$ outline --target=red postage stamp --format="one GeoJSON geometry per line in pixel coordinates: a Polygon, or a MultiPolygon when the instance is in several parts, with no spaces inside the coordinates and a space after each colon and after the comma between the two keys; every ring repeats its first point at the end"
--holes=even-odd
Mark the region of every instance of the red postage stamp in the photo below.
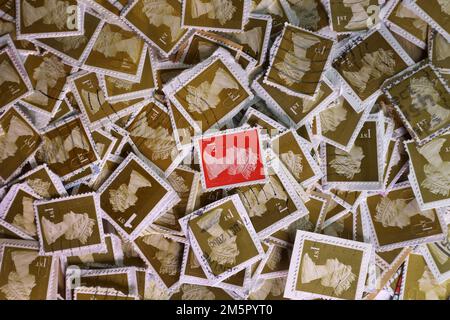
{"type": "Polygon", "coordinates": [[[202,172],[202,183],[204,189],[209,190],[226,187],[232,187],[260,183],[266,180],[267,176],[266,172],[265,163],[259,132],[257,128],[247,129],[241,130],[228,130],[224,132],[198,137],[196,140],[196,146],[199,153],[200,164],[202,172]]]}

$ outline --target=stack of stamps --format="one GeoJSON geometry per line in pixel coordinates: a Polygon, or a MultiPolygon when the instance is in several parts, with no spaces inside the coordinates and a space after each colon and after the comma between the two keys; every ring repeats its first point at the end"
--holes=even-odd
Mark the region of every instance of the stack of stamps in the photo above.
{"type": "Polygon", "coordinates": [[[450,298],[450,6],[449,0],[246,0],[10,0],[0,4],[0,300],[264,300],[301,299],[372,300],[376,299],[445,300],[450,298]]]}

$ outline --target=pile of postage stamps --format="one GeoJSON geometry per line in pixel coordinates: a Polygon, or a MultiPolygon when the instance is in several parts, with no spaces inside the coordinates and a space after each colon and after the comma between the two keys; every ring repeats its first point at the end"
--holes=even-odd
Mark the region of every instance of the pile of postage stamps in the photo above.
{"type": "Polygon", "coordinates": [[[450,69],[450,0],[3,0],[0,9],[0,300],[57,299],[64,300],[207,299],[448,299],[450,295],[450,69]]]}

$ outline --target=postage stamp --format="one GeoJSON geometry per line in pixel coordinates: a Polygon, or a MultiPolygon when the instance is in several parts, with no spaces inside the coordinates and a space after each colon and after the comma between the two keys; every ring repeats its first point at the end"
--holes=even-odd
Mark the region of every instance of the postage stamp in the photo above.
{"type": "Polygon", "coordinates": [[[50,125],[42,130],[42,138],[43,142],[35,157],[38,163],[46,163],[51,171],[57,174],[64,181],[89,166],[95,166],[100,159],[94,146],[95,144],[85,123],[80,116],[75,115],[65,119],[55,124],[50,125]]]}
{"type": "Polygon", "coordinates": [[[290,95],[272,86],[265,84],[263,80],[264,76],[259,76],[252,82],[252,88],[265,102],[269,109],[275,113],[279,118],[297,128],[311,121],[315,115],[316,115],[333,101],[337,96],[337,92],[333,91],[327,78],[323,78],[323,81],[320,82],[318,92],[312,99],[308,99],[290,95]]]}
{"type": "Polygon", "coordinates": [[[312,156],[307,146],[306,140],[300,137],[294,130],[290,129],[272,139],[271,144],[271,148],[278,157],[289,173],[293,177],[296,182],[304,187],[308,186],[320,179],[322,175],[320,168],[316,161],[312,156]]]}
{"type": "Polygon", "coordinates": [[[180,202],[160,216],[151,224],[156,228],[161,228],[166,231],[179,235],[181,233],[181,227],[178,222],[179,219],[192,212],[194,208],[194,202],[199,191],[198,188],[200,176],[198,172],[194,171],[187,167],[179,166],[166,178],[177,193],[180,199],[180,202]]]}
{"type": "Polygon", "coordinates": [[[414,193],[417,198],[419,205],[422,210],[448,206],[450,201],[449,195],[450,193],[450,185],[445,181],[449,171],[448,163],[450,160],[450,134],[445,134],[432,140],[419,148],[412,140],[404,142],[406,150],[409,156],[410,171],[409,176],[414,193]]]}
{"type": "Polygon", "coordinates": [[[308,212],[302,201],[296,191],[291,185],[280,164],[278,158],[272,158],[268,164],[267,172],[269,177],[267,182],[248,186],[242,186],[234,189],[232,192],[238,194],[246,209],[251,222],[258,235],[261,239],[265,238],[276,231],[288,226],[289,224],[307,214],[308,212]]]}
{"type": "Polygon", "coordinates": [[[406,128],[418,144],[421,145],[446,131],[450,128],[450,110],[449,105],[450,97],[449,88],[446,82],[436,70],[430,64],[426,63],[420,63],[408,69],[391,79],[389,81],[383,89],[387,96],[392,101],[406,128]]]}
{"type": "Polygon", "coordinates": [[[51,53],[45,53],[41,56],[29,55],[25,60],[24,65],[25,69],[30,77],[34,90],[31,94],[21,100],[20,103],[38,112],[41,112],[47,115],[54,115],[58,107],[61,103],[62,99],[65,95],[67,79],[72,70],[72,67],[64,63],[62,59],[51,53]]]}
{"type": "Polygon", "coordinates": [[[288,274],[284,296],[293,299],[305,297],[310,298],[339,299],[360,299],[363,293],[369,264],[372,254],[372,248],[370,244],[302,231],[297,231],[296,240],[294,246],[288,274]]]}
{"type": "Polygon", "coordinates": [[[140,234],[134,241],[137,253],[140,255],[155,276],[156,279],[166,288],[171,291],[176,290],[179,284],[184,247],[184,243],[183,239],[169,236],[158,232],[151,228],[148,228],[143,231],[140,234]]]}
{"type": "Polygon", "coordinates": [[[159,177],[158,174],[135,155],[131,152],[114,172],[102,185],[98,191],[100,198],[100,203],[104,218],[110,222],[124,237],[130,240],[137,238],[142,231],[165,210],[172,207],[180,200],[175,191],[168,182],[159,177]]]}
{"type": "Polygon", "coordinates": [[[251,102],[254,96],[248,85],[248,77],[244,70],[237,64],[229,52],[222,48],[218,48],[209,58],[198,64],[194,67],[182,73],[167,84],[163,89],[164,92],[173,104],[179,111],[187,119],[197,132],[205,132],[210,129],[221,127],[230,119],[251,102]]]}
{"type": "Polygon", "coordinates": [[[160,1],[138,0],[134,0],[127,5],[120,14],[125,22],[129,26],[150,43],[154,45],[164,56],[170,56],[191,33],[188,28],[181,26],[181,8],[182,4],[177,0],[164,0],[160,1]]]}
{"type": "Polygon", "coordinates": [[[37,233],[33,207],[33,202],[42,198],[25,184],[17,184],[12,186],[1,202],[0,217],[1,219],[17,228],[27,235],[36,239],[37,233]]]}
{"type": "Polygon", "coordinates": [[[293,0],[280,0],[280,5],[284,8],[289,18],[289,22],[293,24],[309,30],[316,31],[328,26],[329,22],[328,16],[327,12],[323,3],[319,0],[304,1],[300,2],[293,0]]]}
{"type": "Polygon", "coordinates": [[[357,112],[343,96],[340,96],[325,109],[319,113],[317,125],[320,129],[320,135],[323,141],[329,144],[348,152],[353,145],[370,112],[370,108],[357,112]]]}
{"type": "Polygon", "coordinates": [[[245,113],[242,119],[241,118],[240,127],[246,124],[252,127],[258,127],[260,130],[261,138],[264,140],[268,140],[286,130],[286,127],[265,114],[250,106],[245,113]]]}
{"type": "Polygon", "coordinates": [[[243,32],[237,33],[221,33],[221,35],[243,46],[242,50],[257,61],[257,67],[263,64],[265,60],[270,38],[270,33],[272,26],[272,19],[270,15],[250,14],[248,23],[245,26],[243,32]]]}
{"type": "Polygon", "coordinates": [[[14,240],[6,239],[0,239],[0,300],[57,300],[58,272],[58,258],[49,256],[43,256],[39,254],[39,244],[35,241],[14,240]]]}
{"type": "Polygon", "coordinates": [[[450,294],[450,280],[439,283],[430,270],[423,256],[417,253],[411,253],[407,259],[403,268],[402,281],[400,292],[400,299],[405,300],[432,300],[445,299],[450,294]]]}
{"type": "Polygon", "coordinates": [[[308,214],[290,224],[290,225],[272,234],[268,239],[273,242],[282,246],[293,246],[297,230],[302,230],[312,232],[319,232],[322,228],[328,205],[329,207],[329,200],[323,196],[323,194],[316,192],[312,192],[308,200],[304,204],[308,211],[308,214]]]}
{"type": "Polygon", "coordinates": [[[19,54],[9,34],[7,34],[0,37],[0,91],[5,94],[0,95],[0,109],[3,109],[14,104],[14,103],[30,94],[34,90],[19,54]]]}
{"type": "Polygon", "coordinates": [[[287,300],[283,296],[285,286],[286,282],[286,275],[281,277],[274,278],[268,279],[262,279],[257,282],[251,289],[248,295],[248,300],[287,300]]]}
{"type": "Polygon", "coordinates": [[[93,288],[97,290],[107,289],[106,288],[122,292],[123,294],[137,296],[137,292],[136,267],[123,267],[117,268],[114,268],[97,270],[74,268],[68,268],[65,277],[66,299],[72,299],[74,292],[77,288],[84,287],[93,288]]]}
{"type": "Polygon", "coordinates": [[[183,27],[198,28],[205,30],[231,32],[239,32],[243,30],[248,21],[251,7],[251,0],[228,0],[214,1],[210,0],[206,1],[196,0],[187,0],[182,2],[182,17],[181,24],[183,27]]]}
{"type": "Polygon", "coordinates": [[[191,242],[192,249],[198,261],[206,275],[213,283],[217,283],[229,277],[250,266],[254,263],[262,258],[264,252],[244,206],[238,195],[234,195],[222,199],[188,215],[179,220],[181,226],[186,236],[191,242]]]}
{"type": "Polygon", "coordinates": [[[25,183],[36,193],[43,198],[51,198],[64,196],[68,195],[59,177],[50,170],[46,164],[44,164],[36,167],[18,178],[14,183],[25,183]]]}
{"type": "Polygon", "coordinates": [[[185,64],[194,65],[208,58],[219,48],[224,48],[232,55],[237,63],[249,74],[253,71],[257,64],[257,60],[252,57],[243,51],[244,46],[215,33],[200,31],[196,31],[189,39],[177,55],[177,59],[185,64]]]}
{"type": "Polygon", "coordinates": [[[85,11],[84,22],[84,34],[76,36],[70,36],[33,39],[33,43],[63,59],[65,63],[74,66],[81,66],[88,54],[92,44],[100,30],[99,28],[101,19],[97,14],[91,11],[85,11]]]}
{"type": "Polygon", "coordinates": [[[407,39],[422,49],[426,48],[428,28],[428,23],[414,13],[403,1],[396,0],[390,2],[387,6],[386,12],[382,16],[382,17],[390,29],[392,31],[407,39]]]}
{"type": "Polygon", "coordinates": [[[437,209],[421,210],[413,191],[408,185],[394,187],[388,194],[384,196],[380,194],[373,195],[369,195],[362,204],[362,211],[366,216],[370,224],[374,242],[378,251],[384,251],[441,240],[444,232],[446,233],[446,226],[443,222],[442,213],[437,209]]]}
{"type": "Polygon", "coordinates": [[[450,45],[448,41],[439,33],[434,30],[429,31],[428,44],[428,53],[430,61],[433,65],[444,73],[450,72],[450,45]]]}
{"type": "Polygon", "coordinates": [[[40,253],[43,255],[56,255],[63,254],[67,256],[78,256],[94,252],[105,249],[103,227],[97,195],[92,193],[46,200],[35,201],[33,204],[36,218],[37,228],[37,232],[40,244],[40,253]]]}
{"type": "Polygon", "coordinates": [[[104,234],[105,246],[105,251],[103,252],[101,251],[93,253],[76,256],[61,256],[61,263],[67,266],[82,266],[92,268],[106,268],[111,267],[117,265],[121,265],[123,261],[123,254],[121,246],[121,241],[119,237],[113,234],[104,234]]]}
{"type": "Polygon", "coordinates": [[[200,162],[200,166],[202,174],[201,179],[202,185],[204,189],[210,191],[216,189],[225,187],[229,188],[267,182],[268,178],[266,166],[266,159],[265,152],[262,148],[262,144],[258,128],[245,128],[241,129],[233,129],[196,137],[194,143],[200,162]]]}
{"type": "Polygon", "coordinates": [[[101,21],[101,29],[96,38],[88,55],[83,64],[83,68],[94,72],[131,81],[139,81],[141,77],[145,59],[147,52],[147,46],[142,39],[137,37],[137,35],[122,23],[112,23],[101,21]]]}
{"type": "Polygon", "coordinates": [[[251,279],[250,275],[251,271],[251,267],[245,268],[219,283],[212,285],[210,280],[206,276],[189,244],[186,244],[183,255],[182,272],[180,279],[181,283],[187,283],[197,285],[201,285],[217,287],[225,290],[234,292],[244,296],[248,290],[251,279]]]}
{"type": "Polygon", "coordinates": [[[96,129],[98,130],[91,131],[92,139],[93,139],[95,143],[95,147],[100,158],[102,163],[103,164],[111,153],[112,150],[117,139],[112,136],[112,135],[105,131],[100,129],[96,129]]]}
{"type": "Polygon", "coordinates": [[[320,154],[321,152],[321,168],[324,175],[322,179],[323,185],[325,189],[334,188],[342,190],[358,191],[365,190],[378,190],[382,189],[384,164],[384,153],[382,144],[384,131],[382,118],[378,115],[369,115],[349,152],[346,152],[329,144],[321,143],[320,154]]]}
{"type": "Polygon", "coordinates": [[[181,162],[186,155],[186,150],[182,151],[178,150],[171,121],[166,107],[157,101],[152,99],[147,101],[145,105],[134,115],[131,118],[127,128],[129,132],[129,136],[134,148],[160,170],[164,175],[168,176],[181,162]]]}
{"type": "Polygon", "coordinates": [[[136,99],[117,102],[111,102],[107,100],[99,82],[97,75],[93,72],[81,72],[69,77],[70,87],[73,93],[82,113],[89,122],[92,127],[98,127],[103,124],[107,125],[116,121],[121,117],[136,109],[142,103],[143,99],[136,99]]]}
{"type": "Polygon", "coordinates": [[[79,35],[83,35],[84,30],[83,20],[84,22],[84,6],[78,6],[77,0],[69,0],[65,1],[59,0],[53,0],[50,2],[46,2],[30,0],[15,0],[16,15],[15,20],[19,22],[16,25],[16,34],[18,39],[52,38],[79,35]]]}
{"type": "Polygon", "coordinates": [[[327,75],[332,83],[337,81],[344,88],[342,95],[346,98],[356,111],[360,111],[368,106],[372,105],[381,93],[380,88],[384,81],[413,64],[414,62],[396,40],[384,25],[380,24],[368,32],[363,35],[357,35],[350,41],[348,45],[338,49],[330,71],[327,75]]]}
{"type": "Polygon", "coordinates": [[[0,239],[4,239],[25,240],[30,240],[34,241],[35,239],[24,232],[17,227],[10,223],[9,223],[2,219],[0,219],[0,239]]]}
{"type": "Polygon", "coordinates": [[[334,43],[333,39],[286,23],[282,33],[270,50],[270,65],[264,77],[264,83],[275,87],[288,94],[309,99],[313,98],[318,92],[320,82],[323,78],[324,71],[330,63],[331,57],[331,53],[334,43]]]}
{"type": "Polygon", "coordinates": [[[260,263],[264,263],[263,267],[260,274],[260,278],[265,279],[270,279],[282,277],[286,277],[287,276],[292,252],[292,248],[280,246],[276,244],[271,244],[269,250],[267,251],[266,258],[260,263]]]}
{"type": "Polygon", "coordinates": [[[381,6],[385,1],[381,0],[348,1],[331,0],[326,0],[330,14],[330,17],[332,30],[338,33],[347,33],[367,30],[378,23],[381,20],[379,15],[381,6]]]}
{"type": "Polygon", "coordinates": [[[449,14],[448,5],[445,1],[439,0],[433,0],[429,1],[425,0],[406,0],[406,5],[414,11],[423,19],[434,29],[441,33],[445,37],[447,41],[450,41],[450,26],[448,22],[448,18],[449,14]]]}
{"type": "Polygon", "coordinates": [[[42,140],[38,131],[27,117],[21,113],[17,107],[8,107],[4,113],[0,117],[0,127],[3,133],[0,137],[0,164],[2,167],[0,174],[0,184],[3,184],[10,180],[20,173],[21,169],[34,155],[38,149],[42,140]]]}
{"type": "Polygon", "coordinates": [[[115,102],[151,96],[151,95],[155,90],[157,86],[157,76],[155,66],[156,62],[155,61],[154,54],[151,48],[147,48],[148,53],[146,56],[141,77],[139,82],[133,82],[109,76],[104,76],[102,75],[98,76],[101,87],[106,99],[111,102],[115,102]]]}
{"type": "Polygon", "coordinates": [[[427,243],[421,246],[421,251],[426,261],[428,266],[435,277],[437,281],[441,283],[450,279],[450,264],[449,260],[450,254],[450,230],[449,232],[450,222],[448,213],[444,218],[444,222],[447,226],[447,234],[443,241],[436,242],[432,243],[427,243]]]}

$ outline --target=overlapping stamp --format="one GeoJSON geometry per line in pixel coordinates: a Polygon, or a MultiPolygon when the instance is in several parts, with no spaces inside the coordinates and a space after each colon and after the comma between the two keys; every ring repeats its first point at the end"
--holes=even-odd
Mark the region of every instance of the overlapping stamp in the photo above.
{"type": "Polygon", "coordinates": [[[222,199],[191,214],[179,220],[187,238],[191,241],[192,250],[206,275],[213,283],[219,282],[244,269],[262,258],[264,254],[263,250],[243,204],[237,195],[233,195],[222,199]]]}
{"type": "Polygon", "coordinates": [[[25,97],[30,94],[33,88],[30,80],[17,50],[11,38],[8,34],[0,37],[0,91],[3,93],[0,98],[0,109],[10,106],[20,99],[25,97]]]}
{"type": "Polygon", "coordinates": [[[387,29],[384,25],[381,24],[361,36],[356,36],[350,41],[348,45],[341,48],[336,52],[336,57],[332,64],[333,69],[327,74],[332,82],[332,78],[336,79],[344,88],[342,94],[348,101],[352,105],[355,110],[360,111],[366,107],[374,103],[376,98],[381,94],[380,87],[384,81],[413,64],[414,62],[387,29]]]}
{"type": "Polygon", "coordinates": [[[102,220],[97,196],[93,193],[47,200],[35,201],[33,204],[36,218],[37,228],[37,232],[40,244],[40,254],[45,255],[54,255],[63,254],[67,256],[78,256],[104,250],[105,246],[102,220]]]}
{"type": "Polygon", "coordinates": [[[408,131],[418,144],[423,144],[446,131],[450,126],[450,110],[448,106],[450,98],[449,88],[447,84],[431,65],[426,63],[419,63],[413,67],[404,71],[389,81],[383,90],[394,105],[408,131]]]}
{"type": "Polygon", "coordinates": [[[42,198],[25,184],[17,184],[12,186],[1,202],[1,206],[0,215],[1,219],[10,224],[33,239],[37,239],[37,230],[33,207],[33,202],[42,198]]]}
{"type": "Polygon", "coordinates": [[[450,187],[446,180],[449,168],[448,167],[449,155],[450,135],[446,134],[432,140],[424,145],[419,147],[412,141],[405,141],[405,148],[409,156],[410,169],[409,178],[419,205],[422,210],[448,206],[449,202],[450,187]]]}
{"type": "Polygon", "coordinates": [[[379,194],[375,195],[369,195],[366,200],[362,205],[363,212],[366,216],[370,224],[374,242],[378,250],[383,251],[416,245],[426,242],[430,242],[439,240],[443,238],[443,233],[446,232],[446,226],[442,220],[442,211],[434,209],[426,210],[421,210],[416,199],[412,189],[407,185],[395,187],[385,196],[379,194]]]}
{"type": "Polygon", "coordinates": [[[251,101],[253,95],[248,86],[248,77],[239,65],[235,62],[233,57],[224,48],[219,48],[209,58],[190,69],[182,73],[166,85],[163,90],[173,104],[198,132],[204,132],[210,129],[220,127],[228,120],[235,115],[251,101]]]}
{"type": "Polygon", "coordinates": [[[428,1],[424,0],[406,0],[406,5],[412,9],[432,27],[435,29],[445,37],[447,41],[450,41],[450,27],[448,21],[450,14],[447,1],[437,0],[428,1]]]}
{"type": "Polygon", "coordinates": [[[189,29],[182,26],[181,21],[182,17],[181,8],[182,4],[177,0],[162,0],[158,1],[150,0],[134,0],[125,7],[121,13],[121,16],[128,25],[145,39],[156,47],[163,54],[167,56],[173,53],[179,46],[189,35],[189,29]]]}
{"type": "Polygon", "coordinates": [[[342,1],[336,0],[327,0],[329,10],[330,14],[331,26],[334,31],[340,33],[347,33],[359,31],[364,31],[375,25],[379,22],[380,18],[379,16],[381,5],[384,1],[380,0],[365,0],[361,1],[357,0],[346,0],[342,1]]]}
{"type": "Polygon", "coordinates": [[[38,163],[46,163],[51,171],[60,176],[63,181],[80,172],[89,166],[95,166],[100,159],[94,146],[95,144],[86,125],[80,116],[75,115],[65,119],[55,124],[50,125],[43,129],[43,142],[35,157],[38,163]]]}
{"type": "Polygon", "coordinates": [[[139,81],[141,76],[147,52],[147,47],[143,40],[130,30],[125,25],[118,23],[112,23],[101,21],[101,28],[89,53],[83,64],[83,68],[89,70],[114,77],[132,81],[139,81]]]}
{"type": "Polygon", "coordinates": [[[337,97],[337,93],[330,86],[329,82],[325,77],[320,84],[317,94],[311,99],[302,98],[288,94],[272,86],[265,84],[263,80],[264,76],[259,76],[253,81],[252,86],[253,90],[262,98],[270,109],[281,119],[294,126],[299,127],[305,124],[309,121],[319,112],[329,105],[337,97]]]}
{"type": "Polygon", "coordinates": [[[426,47],[428,26],[427,22],[422,19],[413,12],[403,1],[396,0],[390,2],[384,14],[386,23],[392,31],[404,37],[424,50],[426,47]]]}
{"type": "Polygon", "coordinates": [[[145,262],[155,276],[159,283],[171,291],[176,290],[179,284],[184,247],[184,243],[183,239],[165,235],[149,228],[147,228],[133,241],[136,246],[136,250],[145,262]]]}
{"type": "Polygon", "coordinates": [[[132,116],[127,128],[129,132],[129,136],[134,148],[147,159],[158,168],[161,172],[167,176],[178,166],[186,155],[186,152],[178,150],[170,117],[165,106],[155,100],[149,100],[136,114],[132,116]]]}
{"type": "Polygon", "coordinates": [[[299,298],[303,297],[331,299],[359,299],[362,297],[369,264],[372,254],[372,248],[370,244],[348,240],[298,230],[293,250],[284,296],[290,298],[299,298]]]}
{"type": "Polygon", "coordinates": [[[313,98],[319,90],[319,84],[323,77],[324,71],[330,63],[331,53],[334,43],[333,39],[286,23],[282,33],[275,43],[271,50],[270,57],[270,65],[264,77],[264,83],[275,87],[288,94],[309,99],[313,98]]]}
{"type": "Polygon", "coordinates": [[[292,222],[306,215],[308,212],[302,201],[296,191],[291,185],[280,164],[278,158],[273,158],[268,164],[268,168],[267,172],[269,177],[267,182],[260,184],[239,187],[234,189],[233,192],[237,193],[242,201],[254,228],[261,240],[269,235],[287,226],[292,222]]]}
{"type": "Polygon", "coordinates": [[[57,300],[58,270],[58,258],[49,256],[43,256],[39,254],[39,246],[37,242],[20,240],[0,239],[0,300],[57,300]]]}
{"type": "Polygon", "coordinates": [[[450,289],[450,282],[449,280],[439,283],[434,276],[427,265],[423,255],[416,253],[411,253],[405,263],[402,276],[402,281],[400,293],[400,298],[404,300],[432,300],[443,299],[448,296],[450,289]]]}
{"type": "Polygon", "coordinates": [[[21,169],[34,155],[38,149],[42,140],[38,131],[33,125],[30,120],[15,107],[8,107],[6,111],[0,116],[0,126],[3,133],[0,137],[0,164],[2,167],[0,174],[0,183],[3,184],[11,179],[19,173],[21,169]]]}
{"type": "Polygon", "coordinates": [[[33,43],[39,46],[61,58],[68,64],[75,66],[81,66],[88,54],[100,30],[99,25],[100,27],[101,18],[96,14],[91,11],[86,11],[84,15],[84,34],[80,35],[46,38],[33,39],[33,43]]]}
{"type": "Polygon", "coordinates": [[[15,0],[16,14],[15,19],[19,22],[16,26],[16,32],[18,39],[52,38],[59,37],[82,35],[84,31],[83,25],[84,15],[84,6],[78,6],[77,0],[51,0],[46,2],[30,0],[15,0]]]}
{"type": "Polygon", "coordinates": [[[161,214],[163,210],[170,208],[179,201],[179,197],[169,183],[158,176],[157,173],[136,156],[132,152],[129,155],[106,181],[102,185],[98,191],[100,198],[100,203],[104,218],[114,225],[122,235],[130,240],[137,238],[150,222],[154,220],[161,214]]]}
{"type": "Polygon", "coordinates": [[[182,16],[181,25],[185,27],[195,28],[199,28],[203,30],[234,32],[242,31],[248,21],[251,3],[251,0],[225,0],[215,1],[187,0],[182,2],[182,16]]]}
{"type": "Polygon", "coordinates": [[[364,124],[349,152],[340,149],[328,144],[321,143],[321,169],[324,174],[323,181],[323,185],[327,188],[335,188],[343,190],[378,190],[382,188],[384,164],[383,155],[384,155],[382,143],[383,139],[383,123],[378,115],[370,115],[364,124]]]}

